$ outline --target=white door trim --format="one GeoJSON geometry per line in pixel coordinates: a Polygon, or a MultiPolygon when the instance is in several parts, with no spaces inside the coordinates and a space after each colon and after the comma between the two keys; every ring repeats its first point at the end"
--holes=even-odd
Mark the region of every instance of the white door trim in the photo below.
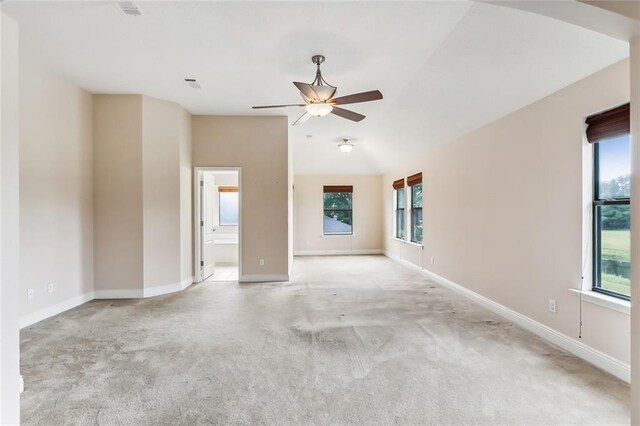
{"type": "Polygon", "coordinates": [[[203,280],[201,267],[202,255],[202,249],[201,244],[202,236],[200,223],[202,219],[201,214],[201,190],[200,185],[202,172],[211,171],[238,171],[239,204],[238,239],[238,262],[239,276],[242,276],[242,231],[243,233],[242,220],[243,213],[242,206],[242,200],[243,196],[242,187],[242,167],[194,167],[193,182],[193,189],[194,203],[193,207],[194,225],[193,229],[194,237],[194,282],[200,282],[203,280]]]}

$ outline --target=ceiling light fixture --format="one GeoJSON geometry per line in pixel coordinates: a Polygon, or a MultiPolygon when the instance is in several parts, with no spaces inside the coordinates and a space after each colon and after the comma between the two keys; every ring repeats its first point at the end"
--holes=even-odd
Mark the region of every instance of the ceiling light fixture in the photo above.
{"type": "Polygon", "coordinates": [[[325,103],[310,103],[305,106],[306,111],[310,114],[317,117],[322,117],[332,112],[333,106],[329,104],[325,103]]]}
{"type": "Polygon", "coordinates": [[[338,146],[341,152],[346,153],[347,153],[351,152],[354,146],[353,144],[349,142],[349,140],[345,138],[338,146]]]}

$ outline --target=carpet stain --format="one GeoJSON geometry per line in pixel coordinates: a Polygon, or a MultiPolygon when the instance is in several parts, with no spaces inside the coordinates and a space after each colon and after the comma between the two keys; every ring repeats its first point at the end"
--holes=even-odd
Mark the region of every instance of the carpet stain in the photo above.
{"type": "Polygon", "coordinates": [[[276,424],[280,425],[337,424],[443,424],[470,425],[629,424],[629,389],[628,385],[416,273],[382,256],[297,257],[292,282],[263,284],[201,283],[175,294],[139,300],[95,300],[21,331],[21,371],[25,380],[25,391],[21,396],[23,424],[30,425],[84,424],[123,425],[276,424]]]}

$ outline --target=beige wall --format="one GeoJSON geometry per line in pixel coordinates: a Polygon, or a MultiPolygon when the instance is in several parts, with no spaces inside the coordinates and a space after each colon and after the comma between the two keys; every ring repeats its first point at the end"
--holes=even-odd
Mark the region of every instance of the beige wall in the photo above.
{"type": "MultiPolygon", "coordinates": [[[[580,288],[584,253],[588,252],[582,241],[586,239],[583,215],[590,207],[582,191],[590,191],[590,186],[583,187],[583,155],[589,157],[590,148],[583,139],[584,117],[597,112],[629,101],[629,64],[625,61],[606,69],[455,141],[434,149],[414,162],[385,175],[383,183],[385,248],[390,255],[403,257],[469,289],[577,340],[580,316],[579,298],[568,288],[580,288]],[[392,181],[417,172],[423,172],[424,204],[424,250],[393,240],[392,181]],[[548,311],[548,299],[557,299],[557,314],[548,311]],[[433,255],[435,264],[429,264],[433,255]]],[[[580,341],[625,363],[629,363],[629,316],[603,307],[583,302],[583,335],[580,341]]]]}
{"type": "Polygon", "coordinates": [[[192,116],[193,165],[203,167],[242,167],[242,261],[241,280],[280,280],[288,278],[288,220],[288,126],[286,117],[212,116],[192,116]],[[259,265],[259,259],[265,259],[264,267],[259,265]]]}
{"type": "Polygon", "coordinates": [[[142,131],[143,232],[143,242],[144,252],[143,263],[144,289],[181,282],[181,262],[180,217],[181,213],[180,186],[181,171],[180,164],[180,140],[183,135],[182,117],[182,109],[175,104],[143,96],[142,131]]]}
{"type": "Polygon", "coordinates": [[[142,163],[143,159],[142,144],[142,95],[93,95],[94,183],[94,245],[95,288],[97,292],[126,290],[133,297],[142,295],[143,284],[143,198],[142,163]]]}
{"type": "Polygon", "coordinates": [[[90,299],[93,292],[92,120],[92,96],[77,86],[50,73],[21,54],[20,59],[20,270],[21,277],[20,299],[20,316],[25,316],[59,303],[67,302],[76,305],[90,299]],[[34,299],[27,300],[27,289],[34,289],[34,299]],[[48,294],[47,287],[50,282],[54,284],[54,291],[48,294]]]}
{"type": "Polygon", "coordinates": [[[95,285],[97,297],[134,297],[149,296],[179,290],[181,286],[191,284],[191,185],[191,158],[190,115],[175,104],[143,96],[131,95],[94,95],[94,155],[95,265],[95,285]]]}
{"type": "Polygon", "coordinates": [[[295,253],[299,255],[310,254],[352,253],[382,252],[383,245],[382,222],[382,176],[378,175],[295,175],[294,180],[294,193],[295,253]],[[323,185],[353,185],[353,236],[323,236],[323,185]]]}

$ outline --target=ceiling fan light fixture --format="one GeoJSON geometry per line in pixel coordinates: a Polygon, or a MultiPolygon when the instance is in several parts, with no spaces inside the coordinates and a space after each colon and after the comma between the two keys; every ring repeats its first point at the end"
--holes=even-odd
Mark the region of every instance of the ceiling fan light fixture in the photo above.
{"type": "Polygon", "coordinates": [[[366,118],[364,115],[342,108],[343,105],[373,101],[383,99],[381,91],[373,90],[339,97],[335,97],[337,91],[336,87],[328,83],[322,76],[320,67],[325,59],[323,55],[314,55],[311,60],[317,67],[315,79],[311,83],[307,83],[298,81],[293,81],[293,85],[297,88],[305,104],[284,104],[253,106],[253,109],[282,108],[285,107],[304,107],[306,112],[291,125],[296,126],[305,122],[312,116],[319,117],[323,117],[331,113],[339,117],[355,122],[359,122],[366,118]]]}
{"type": "Polygon", "coordinates": [[[323,103],[310,103],[305,106],[305,108],[308,113],[317,117],[322,117],[328,115],[333,110],[333,106],[331,104],[323,103]]]}
{"type": "Polygon", "coordinates": [[[354,146],[354,145],[349,142],[348,139],[344,139],[338,146],[341,152],[346,153],[347,153],[351,152],[354,146]]]}
{"type": "Polygon", "coordinates": [[[336,91],[336,88],[332,86],[318,85],[314,85],[310,87],[319,99],[323,101],[326,101],[332,98],[336,91]]]}

